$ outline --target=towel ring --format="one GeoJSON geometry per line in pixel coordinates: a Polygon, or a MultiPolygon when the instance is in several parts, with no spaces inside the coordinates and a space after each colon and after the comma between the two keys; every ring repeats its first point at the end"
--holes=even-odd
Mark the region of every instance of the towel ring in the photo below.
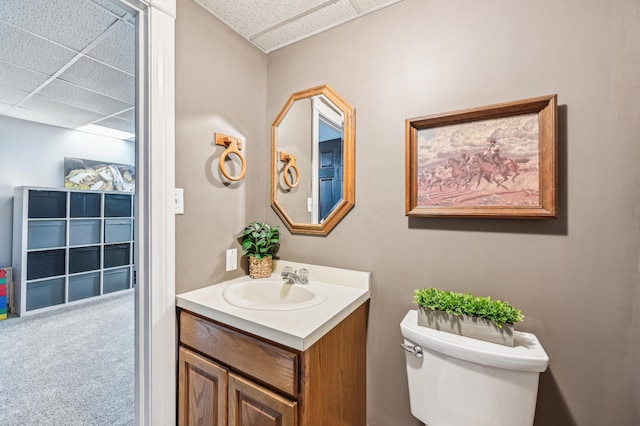
{"type": "Polygon", "coordinates": [[[242,142],[235,138],[216,133],[215,138],[215,144],[227,147],[220,158],[219,165],[220,171],[226,179],[233,181],[237,181],[243,178],[246,173],[246,161],[244,156],[239,152],[242,148],[242,142]],[[231,176],[224,167],[224,162],[231,153],[237,155],[241,163],[241,170],[238,176],[231,176]]]}
{"type": "Polygon", "coordinates": [[[292,189],[298,186],[300,179],[300,173],[296,163],[296,156],[294,156],[284,152],[280,152],[280,160],[285,162],[288,164],[284,167],[283,174],[284,180],[287,186],[292,189]],[[296,181],[292,182],[290,176],[290,172],[291,174],[295,173],[295,180],[296,181]]]}

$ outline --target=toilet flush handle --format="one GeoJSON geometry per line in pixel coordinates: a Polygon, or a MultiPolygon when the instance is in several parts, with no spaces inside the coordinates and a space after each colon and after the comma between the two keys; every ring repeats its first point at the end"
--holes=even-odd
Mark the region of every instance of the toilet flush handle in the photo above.
{"type": "Polygon", "coordinates": [[[423,352],[422,348],[418,345],[413,345],[405,344],[401,343],[400,346],[406,351],[410,353],[419,358],[423,357],[423,352]]]}

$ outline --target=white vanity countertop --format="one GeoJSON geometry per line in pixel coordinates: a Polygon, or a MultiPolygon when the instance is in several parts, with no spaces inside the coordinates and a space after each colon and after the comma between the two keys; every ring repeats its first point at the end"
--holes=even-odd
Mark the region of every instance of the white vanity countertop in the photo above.
{"type": "Polygon", "coordinates": [[[275,266],[272,277],[279,279],[283,267],[290,266],[294,269],[308,268],[310,281],[321,283],[329,293],[328,299],[318,305],[307,308],[287,311],[257,310],[237,307],[227,302],[223,296],[223,291],[232,284],[251,279],[247,276],[176,295],[177,306],[211,319],[290,347],[303,351],[307,349],[362,304],[370,298],[370,273],[280,260],[274,262],[275,266]]]}

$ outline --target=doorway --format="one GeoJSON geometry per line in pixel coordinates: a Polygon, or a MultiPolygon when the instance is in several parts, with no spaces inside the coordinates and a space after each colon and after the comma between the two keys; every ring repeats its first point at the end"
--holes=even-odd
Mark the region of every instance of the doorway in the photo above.
{"type": "MultiPolygon", "coordinates": [[[[10,380],[4,395],[12,395],[0,413],[4,424],[55,424],[68,423],[111,424],[103,413],[109,413],[115,423],[134,424],[134,324],[132,278],[133,265],[132,198],[123,176],[132,176],[135,163],[136,33],[136,12],[111,3],[82,0],[60,2],[7,0],[3,2],[0,25],[3,43],[0,49],[0,95],[5,163],[2,186],[13,200],[13,242],[13,253],[8,261],[4,255],[1,264],[14,266],[16,308],[22,317],[3,321],[3,342],[11,335],[4,360],[10,380]],[[109,387],[122,389],[119,395],[110,394],[109,387]],[[12,191],[15,187],[49,189],[12,191]],[[68,163],[76,164],[72,175],[66,168],[68,163]],[[103,312],[99,317],[87,317],[85,313],[103,312]],[[121,212],[109,211],[115,205],[123,207],[121,212]],[[109,365],[112,374],[103,374],[109,365]],[[126,163],[127,170],[117,167],[126,163]],[[90,168],[88,160],[96,161],[90,168]]],[[[1,234],[12,236],[11,227],[1,234]]],[[[11,214],[2,217],[11,222],[11,214]]]]}
{"type": "Polygon", "coordinates": [[[340,137],[332,139],[319,141],[319,162],[318,166],[319,194],[320,223],[322,223],[335,207],[342,199],[343,178],[342,177],[342,165],[343,139],[340,137]]]}
{"type": "MultiPolygon", "coordinates": [[[[136,335],[136,361],[135,365],[136,383],[136,424],[145,425],[174,424],[175,408],[169,401],[175,401],[175,355],[165,348],[175,346],[174,297],[174,230],[173,217],[169,209],[174,178],[173,103],[173,69],[175,1],[171,0],[156,2],[151,7],[146,0],[90,0],[93,4],[106,7],[120,5],[138,13],[137,18],[136,44],[139,52],[136,67],[140,80],[135,89],[138,107],[136,117],[138,142],[136,147],[138,187],[135,206],[137,220],[136,229],[136,246],[137,284],[135,301],[136,335]]],[[[55,9],[59,2],[42,9],[49,12],[55,9]]],[[[14,45],[19,48],[21,44],[19,39],[14,45]]]]}

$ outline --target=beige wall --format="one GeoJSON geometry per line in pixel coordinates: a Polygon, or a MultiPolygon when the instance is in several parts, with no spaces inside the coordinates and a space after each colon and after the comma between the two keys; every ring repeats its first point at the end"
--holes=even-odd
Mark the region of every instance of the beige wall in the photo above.
{"type": "MultiPolygon", "coordinates": [[[[248,222],[264,219],[264,212],[269,202],[269,193],[254,190],[270,177],[268,168],[261,167],[262,162],[270,162],[264,155],[263,145],[268,146],[270,137],[265,113],[266,97],[266,55],[243,39],[191,0],[178,0],[177,5],[176,36],[176,186],[184,189],[185,214],[176,216],[176,289],[178,293],[201,287],[244,274],[242,267],[235,272],[225,273],[225,250],[234,247],[241,253],[236,237],[248,222]],[[246,157],[247,167],[246,178],[228,185],[219,171],[219,160],[225,148],[214,145],[214,131],[244,140],[242,154],[246,157]]],[[[233,158],[226,166],[232,175],[238,175],[240,163],[233,158]]]]}
{"type": "Polygon", "coordinates": [[[177,217],[177,292],[210,284],[237,275],[224,273],[224,249],[237,245],[235,234],[251,219],[282,223],[269,206],[269,127],[292,92],[328,83],[357,109],[356,206],[328,237],[293,236],[283,227],[281,257],[288,259],[373,272],[368,344],[368,420],[370,426],[413,426],[419,423],[410,415],[399,322],[409,308],[414,289],[425,285],[504,298],[524,311],[526,318],[519,329],[537,334],[550,357],[550,367],[541,377],[536,425],[628,425],[640,423],[640,345],[638,284],[640,181],[638,170],[640,122],[640,17],[638,0],[513,2],[508,0],[460,1],[409,0],[270,54],[267,58],[188,0],[178,0],[176,71],[176,185],[185,188],[185,215],[177,217]],[[553,93],[559,94],[560,216],[559,220],[409,219],[404,215],[404,119],[553,93]],[[225,187],[215,169],[221,150],[212,146],[212,132],[227,130],[247,138],[248,179],[225,187]]]}
{"type": "MultiPolygon", "coordinates": [[[[411,306],[412,290],[425,285],[504,298],[523,310],[527,320],[518,328],[537,334],[550,357],[550,368],[541,378],[536,425],[628,425],[640,423],[638,256],[640,93],[640,18],[638,1],[597,2],[544,0],[538,2],[409,0],[268,55],[267,119],[275,117],[291,92],[327,83],[357,109],[356,207],[327,238],[283,235],[282,257],[293,260],[370,271],[373,275],[368,345],[368,409],[370,426],[417,425],[409,411],[399,322],[411,306]],[[560,216],[559,220],[409,219],[404,215],[404,119],[554,93],[558,93],[560,128],[560,216]]],[[[276,215],[267,209],[267,220],[278,223],[276,215]]]]}

